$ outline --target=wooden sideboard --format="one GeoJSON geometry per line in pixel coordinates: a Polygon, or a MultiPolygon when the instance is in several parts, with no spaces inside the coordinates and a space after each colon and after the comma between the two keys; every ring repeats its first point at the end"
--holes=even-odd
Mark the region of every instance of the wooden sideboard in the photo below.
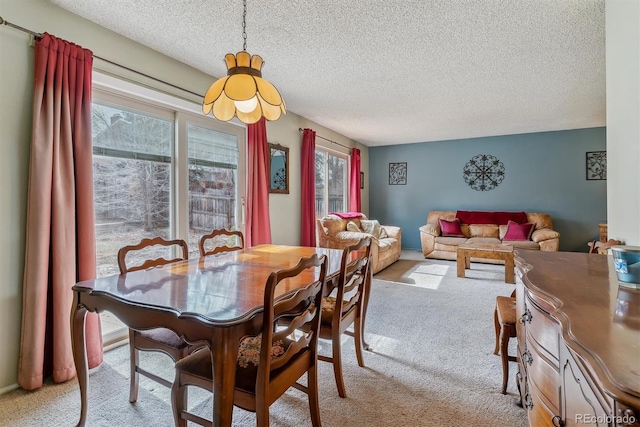
{"type": "Polygon", "coordinates": [[[516,378],[522,403],[527,412],[529,426],[640,426],[640,290],[619,287],[613,266],[612,257],[595,254],[516,250],[517,274],[523,281],[516,284],[516,301],[519,366],[516,378]]]}

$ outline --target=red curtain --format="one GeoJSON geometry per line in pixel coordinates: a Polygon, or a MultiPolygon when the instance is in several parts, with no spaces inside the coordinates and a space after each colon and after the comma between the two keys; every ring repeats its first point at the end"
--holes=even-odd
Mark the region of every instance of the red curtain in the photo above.
{"type": "Polygon", "coordinates": [[[315,223],[316,219],[315,204],[315,146],[316,132],[308,128],[303,130],[303,136],[301,154],[301,245],[305,246],[316,247],[316,236],[315,223]]]}
{"type": "Polygon", "coordinates": [[[257,123],[248,125],[248,182],[247,189],[245,245],[248,247],[271,243],[271,236],[269,210],[269,172],[268,168],[269,152],[266,129],[266,122],[263,117],[257,123]]]}
{"type": "Polygon", "coordinates": [[[361,212],[361,188],[360,184],[361,178],[361,161],[360,150],[356,148],[352,148],[351,157],[350,185],[349,198],[349,209],[353,212],[361,212]]]}
{"type": "MultiPolygon", "coordinates": [[[[44,378],[52,375],[54,382],[62,382],[73,378],[76,374],[73,357],[70,330],[70,316],[73,299],[72,286],[78,281],[96,278],[93,188],[91,111],[92,103],[92,52],[45,33],[35,46],[35,78],[27,214],[26,245],[23,291],[23,311],[21,344],[18,372],[18,383],[22,388],[31,390],[42,386],[44,378]]],[[[99,315],[90,312],[86,319],[86,343],[89,368],[98,366],[102,361],[102,341],[99,315]]]]}

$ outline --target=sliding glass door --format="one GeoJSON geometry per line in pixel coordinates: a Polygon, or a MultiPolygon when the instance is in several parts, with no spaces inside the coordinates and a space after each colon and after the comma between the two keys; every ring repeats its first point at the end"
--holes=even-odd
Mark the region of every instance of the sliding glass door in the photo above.
{"type": "MultiPolygon", "coordinates": [[[[141,239],[159,236],[166,238],[181,238],[189,243],[189,257],[198,257],[198,238],[216,228],[243,229],[242,207],[245,193],[245,128],[213,119],[181,108],[173,108],[165,102],[156,103],[117,91],[94,88],[93,115],[92,126],[93,136],[94,193],[96,237],[97,277],[118,274],[117,253],[121,246],[138,243],[141,239]]],[[[111,316],[105,315],[104,322],[105,342],[126,336],[126,328],[111,316]]]]}

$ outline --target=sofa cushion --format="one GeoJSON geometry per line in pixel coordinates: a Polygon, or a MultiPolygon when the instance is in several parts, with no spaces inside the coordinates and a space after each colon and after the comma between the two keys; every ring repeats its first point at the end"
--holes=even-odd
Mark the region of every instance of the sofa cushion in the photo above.
{"type": "Polygon", "coordinates": [[[517,223],[527,223],[527,214],[524,212],[508,212],[490,211],[486,212],[482,211],[457,211],[456,216],[462,223],[473,224],[493,224],[502,225],[507,224],[509,220],[511,220],[517,223]]]}
{"type": "Polygon", "coordinates": [[[321,223],[324,229],[325,229],[325,233],[331,236],[338,232],[346,230],[346,226],[347,220],[344,220],[338,217],[333,215],[329,215],[322,218],[321,223]]]}
{"type": "Polygon", "coordinates": [[[457,219],[450,221],[443,219],[439,219],[438,221],[442,232],[442,236],[447,237],[465,237],[460,227],[460,221],[457,219]]]}
{"type": "Polygon", "coordinates": [[[497,225],[493,224],[469,224],[470,238],[477,237],[495,238],[498,239],[499,237],[499,229],[497,225]]]}
{"type": "Polygon", "coordinates": [[[507,225],[507,230],[504,236],[503,240],[508,241],[525,241],[530,240],[531,235],[533,231],[535,224],[530,223],[520,224],[516,223],[510,220],[507,225]]]}
{"type": "Polygon", "coordinates": [[[348,221],[346,225],[346,231],[357,232],[362,232],[363,230],[353,221],[348,221]]]}
{"type": "Polygon", "coordinates": [[[434,250],[449,252],[456,252],[457,248],[460,244],[464,243],[468,240],[464,237],[435,237],[434,250]]]}
{"type": "Polygon", "coordinates": [[[540,245],[537,243],[530,240],[526,240],[528,241],[505,241],[504,244],[508,244],[514,247],[514,249],[540,250],[540,245]]]}
{"type": "Polygon", "coordinates": [[[496,237],[472,237],[467,240],[467,243],[484,243],[499,244],[502,242],[496,237]]]}
{"type": "Polygon", "coordinates": [[[387,233],[377,220],[361,220],[360,225],[362,232],[367,233],[372,235],[376,238],[381,239],[389,237],[387,233]]]}

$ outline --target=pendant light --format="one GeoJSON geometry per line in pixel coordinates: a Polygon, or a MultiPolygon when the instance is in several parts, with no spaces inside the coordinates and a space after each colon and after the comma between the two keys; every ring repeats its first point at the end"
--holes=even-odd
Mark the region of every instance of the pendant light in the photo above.
{"type": "Polygon", "coordinates": [[[212,113],[215,118],[222,121],[229,121],[235,116],[241,121],[248,124],[256,123],[262,117],[270,121],[276,121],[282,114],[286,114],[286,109],[284,101],[276,88],[269,82],[262,78],[261,69],[264,63],[263,59],[258,55],[251,55],[246,51],[247,45],[246,23],[247,1],[243,0],[244,11],[242,21],[243,50],[235,55],[228,53],[224,58],[228,71],[226,76],[214,82],[207,91],[203,100],[203,114],[212,113]]]}

